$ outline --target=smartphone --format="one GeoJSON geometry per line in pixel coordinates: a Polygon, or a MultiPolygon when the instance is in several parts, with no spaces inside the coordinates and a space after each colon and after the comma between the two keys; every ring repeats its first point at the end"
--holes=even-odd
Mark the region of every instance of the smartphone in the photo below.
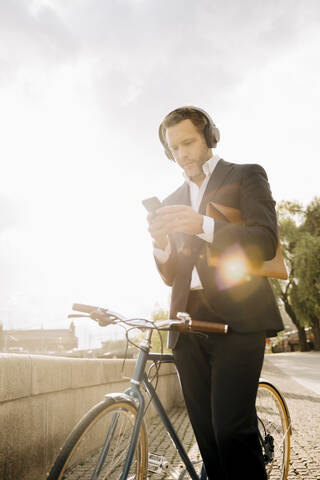
{"type": "Polygon", "coordinates": [[[142,201],[142,203],[146,209],[149,213],[155,213],[155,212],[157,209],[162,207],[162,205],[160,201],[157,197],[151,197],[142,201]]]}

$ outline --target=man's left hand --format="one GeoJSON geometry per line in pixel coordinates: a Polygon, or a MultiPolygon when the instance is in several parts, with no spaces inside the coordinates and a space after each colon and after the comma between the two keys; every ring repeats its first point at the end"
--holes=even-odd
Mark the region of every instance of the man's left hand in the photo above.
{"type": "Polygon", "coordinates": [[[166,225],[167,231],[171,233],[174,232],[181,232],[186,234],[193,235],[203,233],[202,225],[203,223],[203,216],[199,213],[194,211],[190,206],[182,205],[172,205],[170,206],[166,206],[161,208],[156,211],[156,219],[160,222],[166,225]]]}

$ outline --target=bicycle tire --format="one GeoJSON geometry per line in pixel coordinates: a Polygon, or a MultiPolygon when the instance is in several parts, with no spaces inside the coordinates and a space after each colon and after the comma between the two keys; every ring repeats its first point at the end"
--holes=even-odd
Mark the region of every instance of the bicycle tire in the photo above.
{"type": "MultiPolygon", "coordinates": [[[[121,476],[137,414],[137,410],[133,402],[123,399],[115,400],[110,397],[97,404],[79,421],[66,440],[48,476],[48,480],[91,480],[95,478],[99,480],[118,480],[121,476]],[[100,472],[94,478],[93,474],[97,468],[98,460],[104,446],[107,452],[100,472]]],[[[144,421],[142,421],[136,448],[128,476],[128,480],[145,480],[147,473],[148,454],[147,443],[147,435],[144,421]]]]}
{"type": "Polygon", "coordinates": [[[270,383],[260,379],[258,390],[256,404],[260,437],[267,472],[269,480],[287,480],[290,458],[290,446],[291,422],[289,412],[285,401],[278,389],[270,383]]]}

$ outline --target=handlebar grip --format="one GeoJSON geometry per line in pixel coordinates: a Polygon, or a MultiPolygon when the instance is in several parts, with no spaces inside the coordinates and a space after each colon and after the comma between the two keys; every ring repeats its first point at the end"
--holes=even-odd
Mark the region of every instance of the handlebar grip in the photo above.
{"type": "Polygon", "coordinates": [[[99,309],[99,307],[95,306],[88,305],[82,304],[78,304],[76,303],[72,305],[72,309],[79,312],[91,314],[99,309]]]}
{"type": "Polygon", "coordinates": [[[189,324],[187,328],[186,327],[186,326],[182,324],[178,326],[179,331],[183,332],[181,333],[186,333],[186,331],[195,331],[211,333],[215,333],[226,334],[228,331],[228,325],[223,323],[211,322],[195,320],[191,320],[193,321],[189,324]]]}

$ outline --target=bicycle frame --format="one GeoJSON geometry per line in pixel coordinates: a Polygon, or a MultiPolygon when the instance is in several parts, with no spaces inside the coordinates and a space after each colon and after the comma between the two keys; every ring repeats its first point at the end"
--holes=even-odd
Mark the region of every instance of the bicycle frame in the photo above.
{"type": "Polygon", "coordinates": [[[173,355],[165,354],[158,354],[150,353],[151,343],[152,329],[147,329],[146,335],[144,340],[140,345],[140,349],[132,379],[130,380],[131,386],[123,394],[127,396],[134,402],[137,408],[137,415],[124,468],[120,480],[126,480],[128,475],[129,470],[137,443],[140,428],[144,413],[145,401],[140,389],[141,384],[150,398],[154,407],[161,419],[171,439],[178,451],[182,460],[192,479],[193,480],[202,480],[206,479],[204,471],[201,472],[201,477],[198,476],[191,461],[182,444],[153,386],[149,380],[145,372],[147,361],[152,360],[153,362],[174,363],[173,355]]]}

